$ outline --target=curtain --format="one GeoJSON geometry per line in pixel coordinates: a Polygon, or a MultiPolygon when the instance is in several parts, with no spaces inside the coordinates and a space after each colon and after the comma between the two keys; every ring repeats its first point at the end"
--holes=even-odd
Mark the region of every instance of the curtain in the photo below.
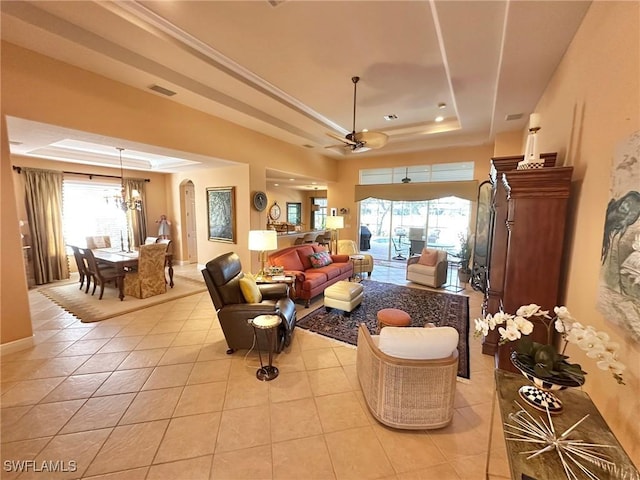
{"type": "Polygon", "coordinates": [[[476,202],[478,193],[478,183],[475,179],[470,181],[428,182],[401,184],[375,184],[355,185],[355,201],[361,201],[367,198],[377,198],[385,200],[398,201],[423,201],[452,196],[476,202]]]}
{"type": "Polygon", "coordinates": [[[36,169],[22,168],[25,178],[25,198],[28,217],[32,238],[32,249],[35,283],[39,285],[69,278],[69,274],[63,234],[62,215],[62,186],[63,176],[61,172],[36,169]]]}
{"type": "Polygon", "coordinates": [[[146,218],[145,179],[127,178],[123,179],[125,190],[125,198],[129,199],[133,199],[133,190],[137,190],[142,201],[142,210],[127,210],[126,214],[128,219],[128,238],[133,240],[130,243],[131,247],[138,246],[143,244],[147,235],[146,218]]]}

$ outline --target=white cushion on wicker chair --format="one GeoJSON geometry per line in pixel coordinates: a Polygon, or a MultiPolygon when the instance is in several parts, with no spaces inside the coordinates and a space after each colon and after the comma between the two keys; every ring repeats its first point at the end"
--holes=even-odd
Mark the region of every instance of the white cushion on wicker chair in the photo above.
{"type": "Polygon", "coordinates": [[[380,335],[379,346],[380,350],[388,355],[398,358],[411,359],[437,359],[449,357],[458,346],[459,335],[456,329],[451,327],[420,328],[412,327],[386,327],[381,330],[380,335]]]}

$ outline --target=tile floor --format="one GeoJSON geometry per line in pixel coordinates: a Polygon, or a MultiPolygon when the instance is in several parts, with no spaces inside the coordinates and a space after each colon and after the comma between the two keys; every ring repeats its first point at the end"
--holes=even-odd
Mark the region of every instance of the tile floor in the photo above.
{"type": "MultiPolygon", "coordinates": [[[[1,436],[2,479],[186,479],[482,479],[489,441],[493,375],[492,358],[481,354],[479,340],[471,340],[471,380],[458,382],[455,416],[449,427],[432,431],[398,431],[381,426],[368,412],[356,379],[355,348],[297,328],[291,347],[275,359],[281,375],[272,382],[259,382],[254,376],[259,363],[256,353],[238,352],[230,357],[207,292],[96,323],[82,323],[32,289],[30,296],[35,347],[2,356],[1,436]],[[32,471],[9,471],[20,461],[32,471]],[[56,463],[60,472],[35,472],[56,463]]],[[[491,472],[509,477],[500,429],[494,429],[491,472]]],[[[405,285],[404,269],[375,267],[371,280],[405,285]]],[[[467,287],[473,320],[480,310],[480,295],[467,287]]],[[[200,275],[194,267],[178,267],[182,274],[200,275]]]]}

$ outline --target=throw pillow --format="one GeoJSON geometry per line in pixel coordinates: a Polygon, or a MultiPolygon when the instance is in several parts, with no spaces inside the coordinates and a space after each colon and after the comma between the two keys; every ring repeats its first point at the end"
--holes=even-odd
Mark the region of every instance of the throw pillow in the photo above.
{"type": "Polygon", "coordinates": [[[262,300],[262,294],[253,276],[249,274],[245,274],[244,277],[239,280],[240,288],[244,298],[247,303],[260,303],[262,300]]]}
{"type": "Polygon", "coordinates": [[[418,262],[419,264],[427,266],[436,266],[438,254],[437,250],[433,250],[423,249],[418,262]]]}
{"type": "Polygon", "coordinates": [[[459,336],[457,330],[452,327],[444,326],[446,327],[425,328],[405,327],[385,327],[380,331],[379,349],[384,353],[393,357],[407,359],[436,359],[449,357],[457,347],[459,336]]]}
{"type": "Polygon", "coordinates": [[[309,255],[309,259],[313,268],[320,268],[328,265],[333,262],[331,257],[328,252],[322,251],[309,255]]]}

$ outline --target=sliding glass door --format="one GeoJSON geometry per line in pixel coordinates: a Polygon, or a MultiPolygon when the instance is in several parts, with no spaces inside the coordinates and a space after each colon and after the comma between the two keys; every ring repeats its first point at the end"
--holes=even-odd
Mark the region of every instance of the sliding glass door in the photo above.
{"type": "Polygon", "coordinates": [[[405,265],[407,256],[420,253],[425,246],[446,250],[451,255],[455,256],[459,250],[459,235],[468,233],[471,202],[455,197],[447,197],[428,201],[392,201],[370,198],[360,202],[361,233],[367,229],[371,232],[370,248],[368,252],[377,260],[405,265]]]}

